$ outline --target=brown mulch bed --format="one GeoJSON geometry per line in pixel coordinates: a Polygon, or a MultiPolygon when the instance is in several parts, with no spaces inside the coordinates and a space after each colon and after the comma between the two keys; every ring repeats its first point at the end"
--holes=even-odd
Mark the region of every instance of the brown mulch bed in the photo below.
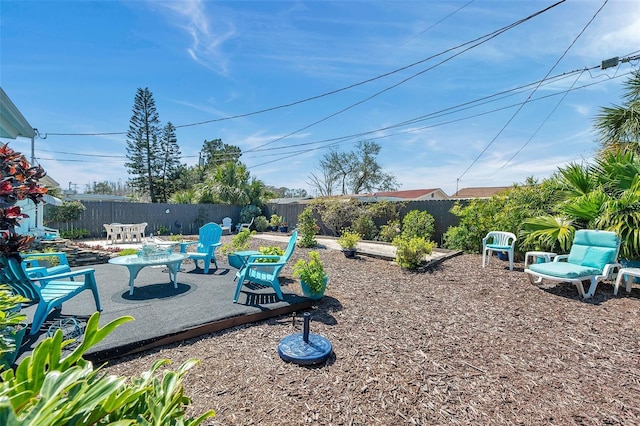
{"type": "MultiPolygon", "coordinates": [[[[325,365],[306,367],[283,362],[276,351],[281,338],[301,331],[302,322],[282,317],[213,334],[142,354],[111,362],[105,370],[118,375],[137,376],[159,358],[171,359],[175,368],[189,358],[201,359],[201,364],[190,371],[184,382],[187,395],[193,400],[189,414],[196,415],[213,408],[217,416],[204,424],[219,425],[269,425],[524,424],[565,425],[640,424],[640,290],[636,284],[630,296],[623,290],[615,297],[610,284],[600,284],[593,300],[582,301],[571,284],[531,285],[519,263],[514,271],[494,257],[489,267],[482,269],[480,255],[463,255],[448,259],[426,273],[405,272],[389,261],[361,256],[347,260],[340,251],[320,250],[330,278],[325,298],[314,305],[310,330],[332,341],[334,352],[325,365]]],[[[284,284],[300,291],[288,265],[282,273],[284,284]]],[[[290,264],[310,250],[297,248],[290,264]]],[[[266,241],[252,241],[253,249],[266,241]]]]}

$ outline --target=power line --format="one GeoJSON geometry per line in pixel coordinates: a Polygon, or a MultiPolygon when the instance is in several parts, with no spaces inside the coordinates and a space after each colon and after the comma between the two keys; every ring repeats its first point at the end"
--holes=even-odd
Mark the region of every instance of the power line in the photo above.
{"type": "Polygon", "coordinates": [[[340,110],[312,123],[305,126],[257,147],[258,148],[264,147],[298,133],[345,112],[374,98],[403,84],[410,80],[431,70],[472,49],[487,42],[509,30],[553,8],[567,0],[561,0],[555,4],[506,26],[464,44],[448,49],[441,53],[432,57],[434,57],[456,50],[465,45],[471,45],[457,53],[456,53],[434,65],[416,73],[392,85],[340,110]]]}
{"type": "MultiPolygon", "coordinates": [[[[527,99],[514,113],[496,135],[482,151],[478,155],[462,174],[457,179],[457,183],[466,174],[496,140],[524,107],[524,106],[538,89],[540,87],[541,83],[536,86],[527,99]]],[[[601,6],[583,28],[563,53],[549,70],[545,76],[545,79],[566,55],[584,32],[608,2],[608,0],[605,0],[601,6]]]]}
{"type": "MultiPolygon", "coordinates": [[[[383,74],[337,89],[289,103],[241,114],[175,126],[175,128],[180,128],[189,127],[236,119],[260,114],[294,106],[336,94],[392,75],[408,69],[460,48],[477,42],[485,38],[494,37],[553,8],[567,0],[561,0],[556,3],[527,17],[485,35],[450,48],[438,53],[404,66],[383,74]]],[[[96,136],[119,135],[126,135],[128,131],[121,131],[117,132],[70,133],[44,133],[43,140],[48,136],[96,136]]]]}
{"type": "MultiPolygon", "coordinates": [[[[324,148],[328,146],[337,145],[355,139],[384,131],[398,128],[457,113],[501,100],[521,93],[524,88],[540,83],[547,84],[557,83],[577,73],[589,72],[597,66],[567,72],[550,77],[546,79],[526,84],[469,101],[384,127],[358,133],[315,141],[263,149],[255,149],[252,153],[285,149],[321,144],[327,144],[319,147],[324,148]]],[[[406,133],[415,132],[479,117],[519,106],[522,103],[516,103],[482,112],[430,125],[375,137],[367,137],[368,140],[381,139],[406,133]]],[[[42,152],[89,157],[106,157],[126,159],[126,155],[113,156],[94,154],[81,154],[61,151],[39,150],[42,152]]],[[[606,75],[607,79],[575,87],[575,83],[568,91],[574,91],[582,89],[614,79],[625,77],[632,72],[628,72],[613,77],[606,75]]],[[[557,96],[566,92],[548,94],[528,101],[532,102],[557,96]]],[[[310,148],[311,149],[295,151],[297,153],[313,152],[319,148],[310,148]]],[[[279,156],[283,153],[273,153],[269,154],[260,154],[261,157],[268,156],[279,156]]],[[[182,159],[199,157],[197,155],[181,155],[182,159]]],[[[282,160],[278,159],[262,164],[267,164],[282,160]]],[[[41,158],[48,160],[57,160],[48,158],[41,158]]],[[[229,156],[228,160],[236,157],[229,156]]],[[[288,156],[281,159],[290,158],[288,156]]],[[[224,159],[226,157],[217,157],[224,159]]]]}

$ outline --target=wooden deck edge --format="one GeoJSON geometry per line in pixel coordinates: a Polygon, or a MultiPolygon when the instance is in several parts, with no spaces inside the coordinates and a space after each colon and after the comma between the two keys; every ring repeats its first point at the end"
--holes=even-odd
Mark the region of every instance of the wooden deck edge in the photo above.
{"type": "Polygon", "coordinates": [[[279,316],[288,314],[295,312],[308,310],[312,308],[312,301],[308,300],[303,302],[278,308],[245,315],[240,315],[223,319],[200,325],[171,334],[128,344],[95,352],[85,354],[84,358],[95,363],[101,363],[105,361],[111,360],[161,347],[204,335],[213,333],[241,325],[252,323],[279,316]]]}

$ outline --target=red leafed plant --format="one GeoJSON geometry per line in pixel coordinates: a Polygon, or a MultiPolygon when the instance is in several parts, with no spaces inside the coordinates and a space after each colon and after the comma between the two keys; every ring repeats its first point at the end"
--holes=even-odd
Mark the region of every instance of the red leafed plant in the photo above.
{"type": "Polygon", "coordinates": [[[22,213],[20,207],[14,205],[18,200],[31,199],[35,204],[40,202],[48,190],[37,182],[46,175],[41,166],[30,166],[24,155],[15,151],[6,144],[0,147],[0,254],[5,255],[19,252],[28,249],[33,237],[24,235],[20,235],[15,232],[15,227],[21,219],[29,217],[22,213]]]}

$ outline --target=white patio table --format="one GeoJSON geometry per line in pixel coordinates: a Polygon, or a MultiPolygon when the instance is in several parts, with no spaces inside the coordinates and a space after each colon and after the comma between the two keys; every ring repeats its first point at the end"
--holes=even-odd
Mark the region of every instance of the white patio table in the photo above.
{"type": "Polygon", "coordinates": [[[128,294],[133,295],[134,287],[134,281],[140,271],[146,266],[165,265],[168,269],[170,280],[174,284],[174,288],[177,288],[177,275],[182,261],[188,258],[188,254],[182,253],[172,253],[165,256],[145,259],[145,258],[137,255],[121,256],[110,259],[108,263],[124,266],[128,268],[130,273],[129,284],[130,289],[128,294]]]}

